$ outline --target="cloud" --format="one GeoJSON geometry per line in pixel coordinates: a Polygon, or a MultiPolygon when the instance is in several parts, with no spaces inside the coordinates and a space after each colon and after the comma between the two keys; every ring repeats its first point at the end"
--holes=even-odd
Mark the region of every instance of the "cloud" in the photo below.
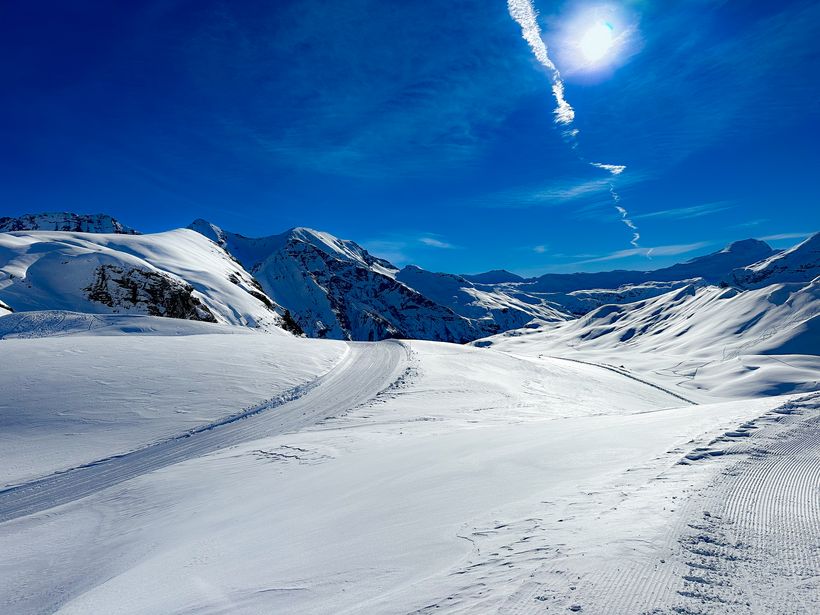
{"type": "Polygon", "coordinates": [[[762,241],[774,241],[792,239],[800,239],[808,237],[812,235],[812,232],[807,232],[803,233],[789,233],[775,234],[767,236],[756,238],[762,241]]]}
{"type": "Polygon", "coordinates": [[[760,225],[769,221],[769,219],[765,218],[758,218],[760,219],[755,219],[736,224],[733,228],[747,228],[760,225]]]}
{"type": "Polygon", "coordinates": [[[677,244],[651,247],[647,248],[642,247],[616,251],[606,255],[590,259],[575,262],[574,265],[586,264],[619,260],[637,256],[673,256],[691,252],[698,250],[711,244],[713,242],[698,242],[687,244],[677,244]]]}
{"type": "Polygon", "coordinates": [[[638,219],[656,218],[673,219],[686,219],[704,216],[733,208],[735,204],[731,201],[717,201],[694,206],[663,210],[634,215],[633,218],[638,219]]]}
{"type": "Polygon", "coordinates": [[[574,110],[565,97],[563,81],[557,68],[550,58],[547,47],[542,37],[540,28],[537,22],[537,14],[530,0],[508,0],[508,10],[510,15],[520,26],[523,38],[528,44],[533,54],[541,65],[546,68],[549,74],[552,85],[552,90],[557,106],[554,112],[556,116],[556,123],[567,125],[573,122],[575,114],[574,110]]]}
{"type": "MultiPolygon", "coordinates": [[[[542,184],[516,187],[487,194],[465,202],[471,206],[479,206],[491,208],[523,208],[541,206],[552,206],[596,199],[600,201],[600,197],[609,193],[611,186],[610,179],[590,179],[578,177],[572,177],[566,179],[549,181],[542,184]]],[[[620,186],[625,187],[635,185],[645,180],[647,176],[639,173],[631,173],[618,181],[620,186]]],[[[608,195],[606,203],[611,206],[611,200],[608,195]]],[[[604,204],[599,202],[595,204],[596,209],[604,204]]]]}
{"type": "Polygon", "coordinates": [[[427,246],[442,249],[453,249],[457,247],[452,244],[433,237],[427,236],[423,236],[418,239],[418,241],[427,246]]]}
{"type": "Polygon", "coordinates": [[[460,247],[447,241],[439,235],[432,233],[420,233],[400,234],[396,233],[358,242],[373,255],[387,260],[396,265],[400,266],[411,263],[414,259],[419,249],[424,250],[424,247],[447,250],[456,250],[460,247]]]}
{"type": "Polygon", "coordinates": [[[533,252],[540,254],[546,253],[548,249],[548,245],[537,245],[532,248],[533,252]]]}
{"type": "Polygon", "coordinates": [[[607,127],[606,147],[628,147],[633,158],[650,160],[659,169],[669,168],[694,152],[718,143],[733,143],[765,130],[775,132],[816,121],[818,107],[807,104],[817,99],[818,80],[805,78],[804,68],[816,64],[817,30],[814,24],[820,23],[820,2],[797,1],[768,6],[766,11],[747,11],[741,27],[726,29],[734,11],[733,3],[717,2],[680,3],[679,10],[668,11],[663,3],[642,2],[644,49],[621,73],[630,85],[623,88],[623,81],[613,80],[599,84],[585,103],[592,110],[599,109],[609,117],[629,119],[622,122],[610,122],[607,127]],[[700,24],[698,28],[686,27],[693,19],[700,24]]]}
{"type": "Polygon", "coordinates": [[[373,240],[367,240],[360,242],[363,247],[375,256],[387,260],[395,265],[403,265],[411,262],[411,257],[406,253],[407,242],[401,241],[395,241],[387,239],[375,239],[373,240]]]}
{"type": "Polygon", "coordinates": [[[592,162],[591,161],[590,165],[597,168],[607,171],[616,176],[621,174],[627,167],[624,165],[617,165],[592,162]]]}
{"type": "Polygon", "coordinates": [[[434,3],[404,2],[386,7],[376,0],[348,0],[340,4],[319,0],[292,2],[255,3],[245,8],[226,1],[200,11],[194,30],[181,37],[183,82],[178,86],[190,94],[187,108],[179,109],[190,119],[185,128],[204,126],[210,129],[200,137],[222,150],[230,147],[242,159],[252,158],[266,170],[272,165],[348,177],[385,179],[440,173],[474,159],[490,141],[495,130],[520,103],[521,97],[534,92],[540,76],[520,70],[520,59],[503,52],[515,38],[506,11],[482,11],[482,0],[465,0],[457,10],[470,15],[471,19],[441,18],[455,9],[434,3]]]}
{"type": "MultiPolygon", "coordinates": [[[[508,0],[508,10],[511,16],[519,25],[522,31],[522,37],[526,40],[537,60],[548,70],[552,84],[552,91],[558,107],[554,111],[557,123],[565,125],[571,124],[576,116],[574,110],[565,98],[565,92],[564,83],[558,69],[550,58],[537,21],[537,15],[532,4],[531,0],[508,0]]],[[[637,249],[640,236],[637,228],[623,207],[619,205],[620,198],[613,185],[609,184],[610,192],[614,204],[621,216],[622,222],[633,231],[630,243],[637,249]]],[[[613,176],[618,176],[626,169],[626,165],[616,165],[591,162],[591,166],[607,171],[613,176]]],[[[578,152],[577,128],[563,131],[563,136],[572,146],[580,160],[584,159],[578,152]]]]}

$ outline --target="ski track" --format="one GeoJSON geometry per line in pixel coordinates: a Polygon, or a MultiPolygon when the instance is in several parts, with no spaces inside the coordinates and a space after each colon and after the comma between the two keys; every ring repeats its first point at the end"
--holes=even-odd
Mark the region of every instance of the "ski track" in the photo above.
{"type": "Polygon", "coordinates": [[[548,358],[564,360],[606,369],[620,375],[654,388],[668,394],[673,397],[692,405],[697,405],[697,402],[691,400],[681,395],[659,385],[637,377],[628,372],[623,369],[613,366],[605,364],[564,357],[549,356],[548,358]]]}
{"type": "MultiPolygon", "coordinates": [[[[473,544],[473,552],[464,564],[448,574],[460,582],[441,599],[414,610],[412,614],[489,612],[516,615],[559,612],[611,615],[787,615],[820,613],[820,393],[813,393],[774,409],[686,453],[670,470],[635,468],[647,479],[631,493],[616,482],[610,493],[589,493],[590,504],[599,510],[598,523],[607,523],[607,513],[635,502],[663,482],[669,489],[664,499],[647,503],[671,515],[664,520],[659,541],[642,538],[642,531],[616,542],[584,549],[554,540],[556,523],[572,523],[573,508],[580,503],[545,502],[538,516],[511,522],[496,522],[485,528],[467,526],[458,535],[473,544]]],[[[583,527],[564,527],[565,540],[583,532],[583,527]]]]}
{"type": "Polygon", "coordinates": [[[401,376],[409,357],[409,346],[393,340],[373,343],[349,343],[347,353],[333,369],[311,382],[292,389],[269,401],[250,409],[133,451],[109,457],[7,488],[0,492],[0,523],[42,511],[86,497],[104,489],[152,471],[247,441],[294,431],[316,424],[371,399],[401,376]]]}

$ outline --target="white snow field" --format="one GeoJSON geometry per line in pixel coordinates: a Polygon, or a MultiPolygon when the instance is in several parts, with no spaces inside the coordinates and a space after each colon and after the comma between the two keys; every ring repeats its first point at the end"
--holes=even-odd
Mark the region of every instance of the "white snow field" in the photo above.
{"type": "Polygon", "coordinates": [[[805,392],[781,396],[702,391],[604,366],[496,350],[431,342],[343,343],[265,334],[213,324],[116,315],[91,323],[76,315],[51,336],[30,338],[31,328],[12,315],[0,344],[3,483],[15,485],[0,493],[0,612],[17,614],[414,613],[816,613],[820,605],[820,394],[805,392]]]}
{"type": "Polygon", "coordinates": [[[109,234],[53,231],[23,231],[0,233],[0,299],[16,312],[47,310],[64,310],[98,314],[125,313],[206,320],[279,332],[280,318],[253,278],[222,249],[198,233],[184,228],[148,235],[109,234]]]}
{"type": "Polygon", "coordinates": [[[348,351],[344,343],[255,333],[247,329],[200,322],[150,317],[87,315],[56,312],[32,312],[8,315],[0,321],[0,487],[125,452],[255,407],[290,390],[310,382],[337,364],[348,351]],[[24,339],[29,335],[57,332],[57,336],[24,339]]]}

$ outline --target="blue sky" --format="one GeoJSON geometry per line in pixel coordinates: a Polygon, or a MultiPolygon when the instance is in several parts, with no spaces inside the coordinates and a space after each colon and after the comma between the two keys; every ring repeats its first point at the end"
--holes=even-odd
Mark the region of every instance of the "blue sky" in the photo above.
{"type": "Polygon", "coordinates": [[[569,140],[555,120],[550,75],[533,55],[503,0],[460,0],[388,3],[366,0],[71,2],[31,1],[0,5],[0,73],[4,82],[0,118],[0,216],[54,209],[108,213],[145,232],[184,226],[198,216],[252,237],[305,225],[360,242],[378,255],[431,269],[464,273],[503,267],[520,273],[658,267],[714,250],[735,239],[758,236],[781,248],[820,228],[820,79],[820,3],[802,1],[534,2],[540,28],[574,111],[577,136],[569,140]],[[579,38],[605,13],[619,43],[594,67],[578,61],[579,38]],[[641,236],[636,248],[611,198],[609,180],[641,236]],[[627,167],[616,177],[589,165],[590,160],[627,167]]]}

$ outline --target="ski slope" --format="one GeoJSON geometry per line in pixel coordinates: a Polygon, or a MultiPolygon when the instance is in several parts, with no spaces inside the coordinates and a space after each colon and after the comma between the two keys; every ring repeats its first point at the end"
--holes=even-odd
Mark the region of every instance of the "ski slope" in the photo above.
{"type": "Polygon", "coordinates": [[[255,333],[244,328],[173,319],[119,315],[75,315],[64,313],[20,313],[0,318],[0,350],[2,370],[0,405],[0,488],[145,446],[256,406],[291,389],[303,386],[332,369],[347,351],[342,342],[297,339],[290,336],[255,333]],[[50,331],[53,336],[32,338],[50,331]]]}
{"type": "Polygon", "coordinates": [[[90,495],[106,488],[155,470],[250,440],[304,428],[369,399],[392,382],[401,370],[404,349],[397,341],[350,346],[336,365],[328,372],[308,382],[281,392],[274,398],[242,412],[228,416],[129,452],[124,452],[60,471],[54,474],[12,486],[0,492],[0,522],[52,508],[90,495]]]}
{"type": "MultiPolygon", "coordinates": [[[[817,397],[768,397],[692,405],[668,391],[612,369],[567,360],[518,356],[490,349],[429,342],[340,343],[294,339],[277,356],[313,357],[316,343],[333,350],[298,384],[277,389],[283,398],[252,408],[246,419],[221,411],[212,429],[202,424],[177,437],[161,437],[133,452],[0,493],[0,547],[13,565],[0,565],[0,599],[15,613],[415,613],[531,613],[580,609],[587,613],[640,612],[677,607],[693,612],[754,613],[746,605],[785,596],[783,604],[813,607],[817,595],[816,490],[811,489],[819,447],[817,397]],[[776,572],[765,565],[774,557],[780,563],[776,572]]],[[[225,340],[211,364],[221,367],[229,345],[244,353],[260,338],[280,343],[284,338],[259,334],[164,336],[154,333],[100,336],[93,331],[64,337],[4,340],[0,344],[37,344],[44,354],[60,344],[119,343],[225,340]]],[[[153,363],[170,362],[169,356],[153,352],[153,363]]],[[[23,396],[16,403],[39,405],[23,396]]]]}

